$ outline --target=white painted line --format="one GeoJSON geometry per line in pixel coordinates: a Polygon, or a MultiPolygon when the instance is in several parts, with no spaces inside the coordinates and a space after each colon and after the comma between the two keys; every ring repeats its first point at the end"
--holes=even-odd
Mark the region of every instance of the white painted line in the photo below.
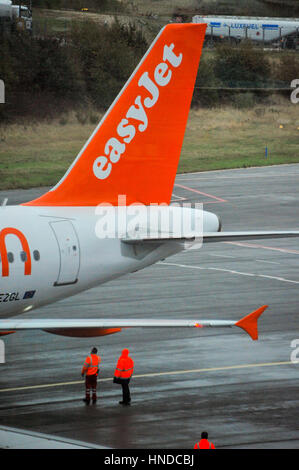
{"type": "Polygon", "coordinates": [[[186,198],[179,196],[178,196],[173,193],[172,196],[172,197],[176,197],[174,198],[181,200],[186,200],[186,198]]]}
{"type": "Polygon", "coordinates": [[[297,284],[299,284],[299,281],[297,281],[286,279],[282,277],[277,277],[266,275],[259,275],[259,277],[272,279],[284,282],[292,283],[297,284]]]}
{"type": "Polygon", "coordinates": [[[270,261],[260,259],[256,259],[257,262],[261,262],[269,264],[281,265],[281,263],[270,261]]]}
{"type": "Polygon", "coordinates": [[[243,275],[241,276],[255,277],[266,278],[275,280],[283,282],[286,282],[294,284],[299,284],[299,281],[292,280],[281,277],[277,277],[273,276],[251,273],[240,272],[223,268],[207,267],[203,267],[187,265],[172,263],[161,262],[156,264],[163,265],[174,266],[178,267],[191,269],[206,270],[218,271],[231,273],[232,274],[243,275]]]}
{"type": "Polygon", "coordinates": [[[206,268],[197,266],[186,265],[175,263],[160,262],[155,264],[161,265],[174,266],[179,267],[192,269],[203,270],[209,269],[210,268],[206,268]]]}
{"type": "Polygon", "coordinates": [[[212,267],[210,268],[206,268],[208,269],[216,271],[228,272],[232,274],[236,274],[240,275],[254,277],[258,275],[251,273],[249,273],[240,272],[233,270],[232,270],[221,268],[216,268],[212,267]]]}
{"type": "Polygon", "coordinates": [[[236,258],[235,256],[227,255],[213,254],[209,254],[209,256],[216,257],[227,258],[231,258],[235,259],[236,258]]]}
{"type": "Polygon", "coordinates": [[[242,247],[257,248],[269,250],[277,251],[285,253],[295,254],[299,254],[299,251],[290,249],[273,247],[256,244],[251,243],[237,242],[222,242],[224,243],[242,247]]]}

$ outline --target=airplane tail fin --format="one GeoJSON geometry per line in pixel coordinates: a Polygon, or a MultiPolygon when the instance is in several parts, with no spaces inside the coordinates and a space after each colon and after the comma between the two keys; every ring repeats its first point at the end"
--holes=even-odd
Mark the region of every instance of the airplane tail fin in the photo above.
{"type": "Polygon", "coordinates": [[[163,28],[81,151],[60,182],[46,194],[24,205],[39,206],[97,206],[100,202],[119,206],[119,195],[125,195],[127,204],[139,202],[148,205],[152,203],[165,203],[169,204],[182,145],[206,28],[206,24],[169,24],[163,28]]]}

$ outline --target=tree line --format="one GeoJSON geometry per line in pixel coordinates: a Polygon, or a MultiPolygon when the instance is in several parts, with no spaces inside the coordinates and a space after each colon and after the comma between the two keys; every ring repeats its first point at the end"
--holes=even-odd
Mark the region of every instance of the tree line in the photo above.
{"type": "Polygon", "coordinates": [[[29,115],[35,118],[55,117],[60,113],[76,108],[90,106],[100,109],[106,109],[111,103],[144,54],[148,46],[143,34],[132,25],[124,26],[115,21],[111,26],[99,25],[90,21],[85,21],[73,24],[67,38],[39,37],[32,37],[25,34],[4,36],[0,38],[0,78],[5,81],[6,91],[6,104],[0,107],[0,118],[10,120],[29,115]]]}
{"type": "MultiPolygon", "coordinates": [[[[109,26],[101,25],[88,21],[74,23],[67,38],[32,37],[24,34],[0,37],[0,79],[4,80],[6,87],[6,104],[0,106],[0,119],[12,122],[21,118],[44,119],[54,118],[68,111],[84,109],[105,110],[112,102],[148,48],[148,44],[142,32],[133,25],[125,26],[116,21],[109,26]]],[[[250,89],[255,88],[288,88],[292,80],[299,77],[299,54],[284,52],[275,56],[246,42],[236,47],[226,44],[218,46],[213,50],[204,49],[199,69],[192,106],[216,106],[222,104],[231,104],[241,107],[251,106],[269,96],[250,89]],[[225,88],[248,88],[248,93],[226,93],[225,88]]]]}
{"type": "Polygon", "coordinates": [[[234,47],[227,43],[223,43],[215,47],[214,51],[203,55],[201,61],[193,98],[193,105],[214,106],[225,104],[230,104],[236,107],[248,107],[267,102],[272,93],[277,93],[289,99],[289,90],[292,80],[299,76],[299,53],[286,51],[272,54],[249,41],[245,41],[234,47]]]}

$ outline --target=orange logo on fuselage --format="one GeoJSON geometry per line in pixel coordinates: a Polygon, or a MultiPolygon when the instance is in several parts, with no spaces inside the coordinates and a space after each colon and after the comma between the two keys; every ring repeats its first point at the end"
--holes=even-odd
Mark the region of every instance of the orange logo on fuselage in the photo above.
{"type": "Polygon", "coordinates": [[[4,228],[0,233],[0,252],[2,263],[2,276],[5,277],[9,276],[9,265],[6,246],[5,239],[7,235],[14,235],[18,237],[21,243],[23,251],[26,253],[26,259],[24,265],[24,275],[31,275],[31,258],[29,245],[25,237],[22,232],[14,228],[4,228]]]}

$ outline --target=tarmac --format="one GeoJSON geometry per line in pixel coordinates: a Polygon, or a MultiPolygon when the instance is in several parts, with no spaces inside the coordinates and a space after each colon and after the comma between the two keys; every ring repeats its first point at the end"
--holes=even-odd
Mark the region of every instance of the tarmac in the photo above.
{"type": "MultiPolygon", "coordinates": [[[[299,448],[298,408],[299,404],[299,363],[293,362],[299,355],[299,267],[299,239],[276,239],[260,241],[208,244],[197,250],[188,250],[146,269],[123,277],[78,295],[24,315],[28,318],[95,318],[99,317],[138,318],[205,318],[236,320],[265,304],[270,305],[259,321],[259,341],[252,341],[240,328],[222,329],[127,329],[118,334],[97,338],[67,338],[40,332],[21,332],[5,337],[6,363],[0,365],[0,425],[111,448],[134,449],[192,449],[202,431],[207,431],[216,448],[299,448]],[[99,399],[96,405],[83,405],[84,385],[81,375],[82,365],[92,346],[98,347],[102,362],[99,384],[99,399]],[[132,406],[120,406],[121,390],[112,380],[117,359],[123,347],[128,347],[135,362],[134,376],[131,382],[132,406]]],[[[299,229],[299,164],[177,175],[172,202],[203,202],[205,209],[216,213],[222,218],[223,230],[267,230],[299,229]]],[[[0,192],[0,201],[7,197],[9,205],[25,202],[43,193],[47,188],[0,192]]]]}

